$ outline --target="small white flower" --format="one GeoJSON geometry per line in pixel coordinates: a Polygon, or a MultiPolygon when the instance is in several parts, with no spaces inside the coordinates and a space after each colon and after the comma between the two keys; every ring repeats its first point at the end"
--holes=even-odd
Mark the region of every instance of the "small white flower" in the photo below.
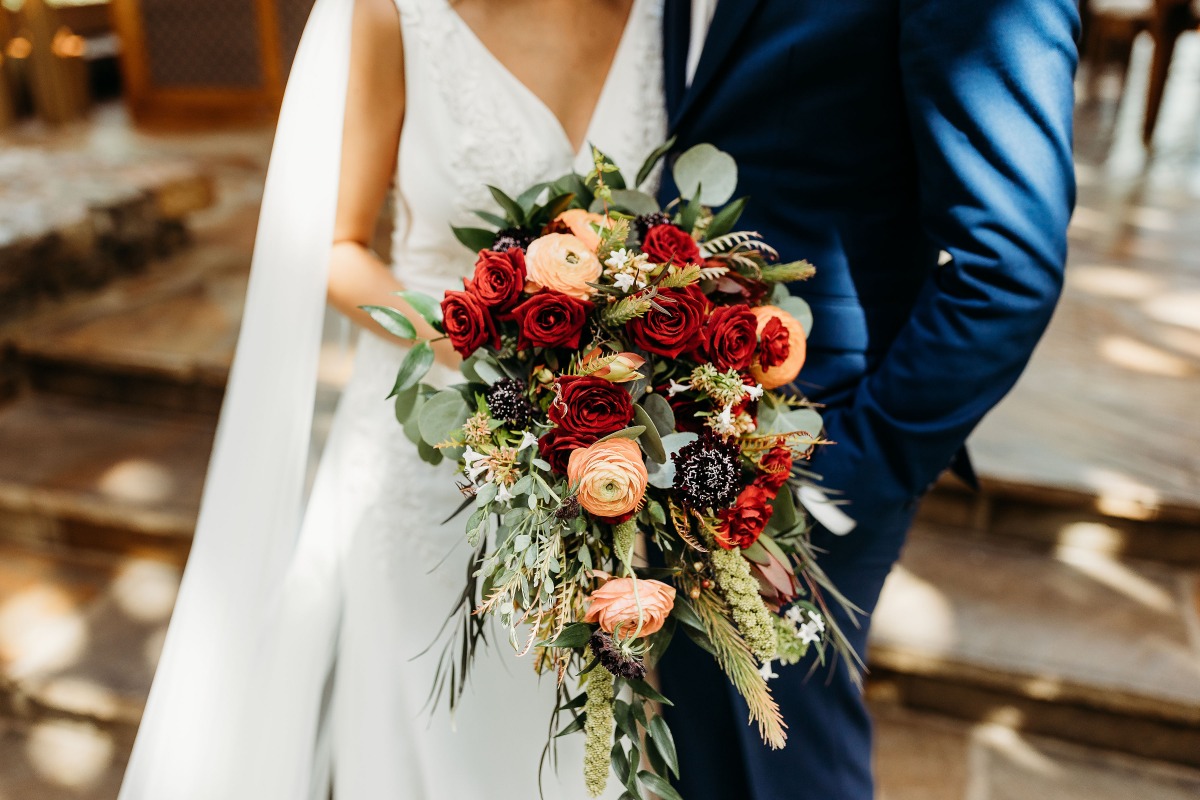
{"type": "Polygon", "coordinates": [[[760,674],[765,682],[779,677],[779,675],[773,671],[772,665],[774,661],[765,661],[759,670],[760,674]]]}
{"type": "Polygon", "coordinates": [[[621,248],[613,251],[605,261],[605,265],[615,270],[623,270],[630,264],[633,259],[633,255],[625,248],[621,248]]]}
{"type": "Polygon", "coordinates": [[[630,291],[635,286],[635,279],[633,275],[629,273],[620,273],[615,276],[614,281],[614,286],[619,289],[626,292],[630,291]]]}
{"type": "Polygon", "coordinates": [[[819,631],[825,631],[825,624],[822,618],[809,609],[808,614],[809,618],[819,631]]]}
{"type": "Polygon", "coordinates": [[[821,636],[819,635],[817,626],[810,622],[799,626],[797,633],[803,644],[807,645],[816,644],[821,641],[821,636]]]}
{"type": "Polygon", "coordinates": [[[764,389],[760,383],[753,386],[746,386],[745,391],[746,396],[755,401],[759,400],[764,394],[764,389]]]}
{"type": "Polygon", "coordinates": [[[786,619],[796,625],[802,624],[803,620],[802,612],[799,606],[793,605],[787,609],[784,615],[786,619]]]}
{"type": "Polygon", "coordinates": [[[466,468],[465,471],[471,481],[477,481],[480,475],[486,472],[490,472],[490,468],[487,462],[487,456],[476,451],[469,446],[464,450],[463,459],[466,468]]]}
{"type": "Polygon", "coordinates": [[[718,433],[725,435],[730,435],[735,434],[737,430],[733,420],[732,405],[726,405],[720,413],[712,418],[711,427],[718,433]]]}
{"type": "Polygon", "coordinates": [[[523,431],[521,442],[520,442],[517,449],[518,452],[522,451],[530,447],[537,445],[538,441],[537,437],[528,431],[523,431]]]}
{"type": "Polygon", "coordinates": [[[501,483],[496,496],[496,501],[504,503],[511,501],[514,497],[507,484],[501,483]]]}
{"type": "Polygon", "coordinates": [[[668,391],[669,397],[673,397],[680,392],[692,389],[691,383],[680,383],[672,379],[668,391]]]}

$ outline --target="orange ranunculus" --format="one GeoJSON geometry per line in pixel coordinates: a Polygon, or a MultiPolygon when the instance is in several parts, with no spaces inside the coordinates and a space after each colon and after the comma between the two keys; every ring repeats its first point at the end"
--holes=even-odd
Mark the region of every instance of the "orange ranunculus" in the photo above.
{"type": "Polygon", "coordinates": [[[594,515],[606,518],[619,518],[635,510],[642,501],[648,485],[648,473],[638,445],[630,439],[611,439],[572,451],[568,461],[567,474],[570,484],[578,486],[578,497],[581,507],[594,515]]]}
{"type": "Polygon", "coordinates": [[[597,280],[601,274],[602,267],[595,253],[578,237],[570,234],[550,233],[537,239],[529,245],[526,254],[527,278],[536,285],[584,300],[593,295],[593,289],[588,284],[597,280]]]}
{"type": "MultiPolygon", "coordinates": [[[[765,359],[761,351],[749,368],[751,374],[766,390],[774,389],[788,384],[796,379],[805,361],[807,348],[805,334],[800,322],[782,309],[775,306],[767,305],[751,309],[758,320],[757,332],[761,339],[764,331],[773,320],[779,321],[771,326],[773,330],[786,333],[786,344],[782,347],[774,346],[772,354],[775,358],[765,359]],[[764,361],[773,365],[764,367],[764,361]],[[783,331],[778,331],[781,324],[783,331]]],[[[763,345],[760,341],[760,352],[763,345]]]]}
{"type": "Polygon", "coordinates": [[[646,579],[617,578],[610,580],[592,594],[584,621],[591,623],[598,623],[603,630],[619,637],[631,637],[638,628],[639,616],[638,606],[641,605],[641,628],[638,635],[647,636],[661,629],[673,608],[676,591],[674,587],[658,581],[646,579]]]}
{"type": "Polygon", "coordinates": [[[580,208],[566,210],[557,216],[555,222],[565,225],[570,232],[584,243],[594,253],[598,248],[602,239],[595,226],[602,228],[610,227],[611,223],[601,214],[593,213],[580,208]]]}

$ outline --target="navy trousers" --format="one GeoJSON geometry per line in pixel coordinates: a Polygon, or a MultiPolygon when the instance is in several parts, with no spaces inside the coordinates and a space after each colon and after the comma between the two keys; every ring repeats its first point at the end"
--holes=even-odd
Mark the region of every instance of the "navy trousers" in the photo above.
{"type": "MultiPolygon", "coordinates": [[[[659,667],[663,693],[676,704],[663,710],[678,745],[682,776],[676,785],[685,800],[871,800],[874,796],[871,756],[871,722],[860,690],[855,686],[845,664],[818,667],[809,678],[810,660],[790,667],[775,666],[778,676],[770,684],[788,725],[788,745],[777,752],[762,744],[755,726],[749,725],[746,705],[712,658],[679,631],[659,667]]],[[[845,595],[868,614],[874,610],[884,581],[900,554],[912,515],[911,508],[902,523],[887,531],[858,530],[838,538],[819,528],[812,540],[825,551],[818,562],[845,595]]],[[[843,616],[837,620],[865,661],[869,617],[859,620],[859,628],[843,616]]]]}

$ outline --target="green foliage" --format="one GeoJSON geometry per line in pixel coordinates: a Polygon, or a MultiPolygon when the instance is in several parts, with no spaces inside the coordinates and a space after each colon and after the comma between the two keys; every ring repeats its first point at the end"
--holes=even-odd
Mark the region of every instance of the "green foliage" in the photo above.
{"type": "Polygon", "coordinates": [[[411,340],[416,338],[416,331],[411,321],[396,309],[382,306],[370,305],[363,305],[358,308],[364,311],[387,332],[401,339],[411,340]]]}
{"type": "Polygon", "coordinates": [[[715,239],[731,232],[743,213],[749,197],[741,197],[729,203],[714,215],[705,232],[706,239],[715,239]]]}
{"type": "Polygon", "coordinates": [[[398,293],[429,325],[439,332],[442,332],[442,313],[440,303],[431,297],[423,293],[411,290],[406,290],[398,293]]]}
{"type": "Polygon", "coordinates": [[[420,380],[425,376],[432,365],[434,360],[434,354],[431,344],[423,339],[410,348],[399,368],[395,382],[389,398],[397,396],[404,392],[415,389],[420,380]]]}
{"type": "Polygon", "coordinates": [[[495,240],[496,232],[480,228],[451,226],[453,234],[465,247],[474,253],[490,248],[495,240]]]}
{"type": "Polygon", "coordinates": [[[694,146],[679,156],[673,166],[673,177],[682,197],[713,207],[727,203],[736,189],[738,180],[738,170],[736,162],[729,154],[719,150],[713,145],[705,143],[694,146]]]}
{"type": "Polygon", "coordinates": [[[791,282],[805,280],[812,277],[816,271],[815,267],[807,261],[799,261],[781,264],[768,264],[761,267],[761,278],[766,281],[773,282],[791,282]]]}
{"type": "Polygon", "coordinates": [[[657,147],[646,159],[638,170],[635,181],[635,185],[640,186],[648,179],[653,171],[655,166],[673,147],[677,140],[677,136],[673,136],[657,147]]]}

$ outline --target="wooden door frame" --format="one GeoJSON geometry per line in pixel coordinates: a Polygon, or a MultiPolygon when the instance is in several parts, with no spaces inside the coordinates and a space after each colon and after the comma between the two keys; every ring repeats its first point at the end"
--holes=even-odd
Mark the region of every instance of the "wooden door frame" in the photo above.
{"type": "Polygon", "coordinates": [[[283,94],[285,79],[282,71],[279,14],[275,0],[253,0],[257,22],[262,87],[256,88],[214,87],[156,87],[151,80],[145,31],[142,19],[141,0],[111,0],[110,9],[113,27],[121,41],[121,63],[124,94],[132,115],[139,123],[169,127],[219,123],[252,123],[272,120],[277,113],[283,94]]]}

